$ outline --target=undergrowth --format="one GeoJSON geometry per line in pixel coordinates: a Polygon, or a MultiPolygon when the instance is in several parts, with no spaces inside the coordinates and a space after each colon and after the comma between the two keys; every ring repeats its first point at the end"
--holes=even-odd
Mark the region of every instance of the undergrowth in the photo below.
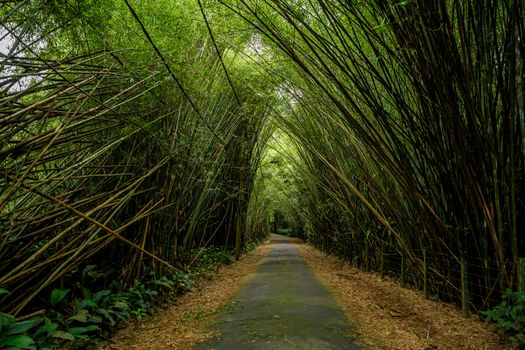
{"type": "MultiPolygon", "coordinates": [[[[154,307],[167,302],[169,298],[190,291],[198,279],[212,277],[218,266],[230,264],[234,260],[233,252],[211,247],[204,250],[191,267],[157,278],[152,278],[147,281],[137,281],[131,286],[125,286],[113,281],[107,289],[93,290],[87,287],[88,283],[69,288],[56,288],[51,290],[47,303],[50,307],[39,315],[25,319],[25,317],[17,319],[12,314],[0,313],[0,350],[37,349],[90,349],[96,347],[100,340],[109,338],[113,332],[129,320],[140,320],[151,313],[154,307]]],[[[105,277],[104,273],[98,271],[94,265],[88,265],[83,269],[81,276],[91,276],[94,280],[105,277]]],[[[7,289],[0,289],[0,294],[8,294],[7,289]]]]}
{"type": "Polygon", "coordinates": [[[493,323],[503,337],[511,342],[513,346],[525,349],[525,292],[514,292],[508,288],[507,290],[503,295],[503,300],[501,303],[491,310],[481,312],[486,321],[493,323]]]}

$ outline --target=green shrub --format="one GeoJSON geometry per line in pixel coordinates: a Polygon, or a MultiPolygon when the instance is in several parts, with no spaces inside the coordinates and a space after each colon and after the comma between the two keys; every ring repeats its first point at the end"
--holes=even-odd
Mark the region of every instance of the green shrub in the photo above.
{"type": "Polygon", "coordinates": [[[292,228],[278,228],[276,233],[282,235],[289,236],[293,236],[294,234],[292,228]]]}
{"type": "Polygon", "coordinates": [[[485,316],[485,320],[494,324],[502,333],[504,337],[510,341],[513,345],[521,348],[525,348],[525,293],[521,292],[514,292],[509,289],[503,293],[503,301],[493,309],[481,313],[485,316]]]}
{"type": "MultiPolygon", "coordinates": [[[[94,292],[85,287],[61,289],[56,288],[51,290],[48,301],[49,309],[42,317],[36,317],[29,320],[17,322],[14,316],[6,313],[0,313],[0,350],[45,349],[65,348],[84,349],[93,348],[99,341],[101,335],[108,335],[119,322],[132,318],[140,321],[151,312],[152,307],[173,294],[181,294],[191,290],[193,286],[193,279],[206,274],[213,275],[216,266],[233,262],[233,252],[214,247],[209,247],[204,250],[194,266],[183,271],[176,271],[156,279],[152,272],[152,279],[147,281],[136,280],[132,286],[128,287],[114,281],[108,289],[102,289],[94,292]]],[[[104,275],[98,271],[94,265],[88,265],[81,273],[82,285],[87,285],[104,275]]],[[[9,293],[6,289],[0,288],[0,295],[9,293]]]]}
{"type": "Polygon", "coordinates": [[[128,289],[115,283],[112,289],[105,289],[95,292],[84,287],[74,291],[67,289],[53,289],[50,294],[49,302],[50,310],[42,317],[37,317],[29,320],[17,322],[14,316],[6,313],[0,313],[0,350],[43,349],[69,348],[80,349],[89,349],[98,343],[101,334],[109,332],[121,321],[132,317],[139,320],[148,314],[151,307],[158,295],[158,290],[173,290],[174,285],[183,285],[182,289],[187,289],[191,286],[189,280],[183,276],[163,277],[145,284],[137,281],[134,287],[128,289]]]}
{"type": "Polygon", "coordinates": [[[14,316],[4,313],[0,313],[0,349],[36,349],[34,339],[27,334],[27,331],[35,326],[38,322],[38,320],[30,320],[17,322],[14,316]]]}
{"type": "Polygon", "coordinates": [[[219,248],[213,247],[207,247],[201,255],[199,259],[201,265],[209,265],[211,266],[219,264],[223,264],[227,265],[231,264],[234,260],[234,256],[233,251],[229,250],[224,250],[219,248]]]}

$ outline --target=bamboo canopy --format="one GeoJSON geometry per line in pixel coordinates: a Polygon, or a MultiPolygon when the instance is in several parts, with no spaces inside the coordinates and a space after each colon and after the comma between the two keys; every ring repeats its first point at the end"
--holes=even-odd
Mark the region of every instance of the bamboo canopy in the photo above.
{"type": "Polygon", "coordinates": [[[460,303],[463,271],[468,273],[472,305],[480,309],[498,303],[505,288],[517,289],[519,259],[525,256],[524,153],[525,6],[521,1],[457,0],[422,1],[264,0],[177,1],[161,0],[153,2],[94,0],[68,0],[63,3],[16,1],[0,4],[0,285],[11,292],[0,296],[0,310],[18,315],[32,311],[33,305],[55,285],[74,284],[87,266],[95,265],[123,284],[183,269],[203,247],[212,246],[234,250],[238,258],[245,243],[266,237],[277,212],[311,243],[366,269],[386,272],[417,288],[427,289],[437,298],[460,303]]]}

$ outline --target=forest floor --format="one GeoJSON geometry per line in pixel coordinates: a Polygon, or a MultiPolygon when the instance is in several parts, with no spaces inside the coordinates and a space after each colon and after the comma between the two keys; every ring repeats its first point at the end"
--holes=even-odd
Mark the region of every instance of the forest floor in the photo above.
{"type": "MultiPolygon", "coordinates": [[[[499,341],[497,336],[476,316],[466,319],[462,317],[461,312],[448,304],[425,299],[422,293],[405,288],[395,281],[381,278],[374,274],[364,272],[342,263],[337,259],[297,240],[292,245],[298,250],[317,279],[331,292],[336,303],[353,325],[352,336],[363,349],[406,349],[410,350],[453,349],[507,349],[499,341]]],[[[266,242],[231,265],[221,268],[213,280],[205,281],[197,288],[174,301],[173,305],[142,322],[132,324],[122,330],[104,348],[108,350],[139,349],[191,349],[196,343],[212,344],[215,339],[220,339],[221,330],[213,325],[225,315],[230,315],[238,303],[237,294],[241,288],[252,282],[257,268],[264,268],[264,263],[277,241],[266,242]]]]}

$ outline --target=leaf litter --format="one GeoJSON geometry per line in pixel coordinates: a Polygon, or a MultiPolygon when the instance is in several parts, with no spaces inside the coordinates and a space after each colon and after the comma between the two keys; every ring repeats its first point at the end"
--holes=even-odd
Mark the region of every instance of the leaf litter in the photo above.
{"type": "Polygon", "coordinates": [[[400,283],[389,278],[381,279],[379,275],[363,271],[350,266],[334,256],[329,256],[307,244],[299,244],[299,249],[313,273],[333,294],[337,303],[343,310],[350,321],[356,328],[358,339],[370,349],[413,350],[453,350],[460,349],[483,350],[511,350],[502,344],[497,336],[486,323],[480,320],[479,316],[474,315],[469,318],[464,318],[460,310],[449,304],[425,298],[422,292],[403,287],[400,283]]]}
{"type": "Polygon", "coordinates": [[[239,261],[220,267],[211,280],[203,280],[191,291],[175,299],[172,305],[141,322],[135,322],[118,332],[103,349],[110,350],[142,350],[153,349],[158,350],[171,349],[190,350],[194,344],[215,336],[215,332],[207,332],[205,327],[216,314],[228,308],[232,297],[249,279],[256,270],[263,257],[267,255],[270,249],[269,240],[254,250],[241,257],[239,261]]]}

